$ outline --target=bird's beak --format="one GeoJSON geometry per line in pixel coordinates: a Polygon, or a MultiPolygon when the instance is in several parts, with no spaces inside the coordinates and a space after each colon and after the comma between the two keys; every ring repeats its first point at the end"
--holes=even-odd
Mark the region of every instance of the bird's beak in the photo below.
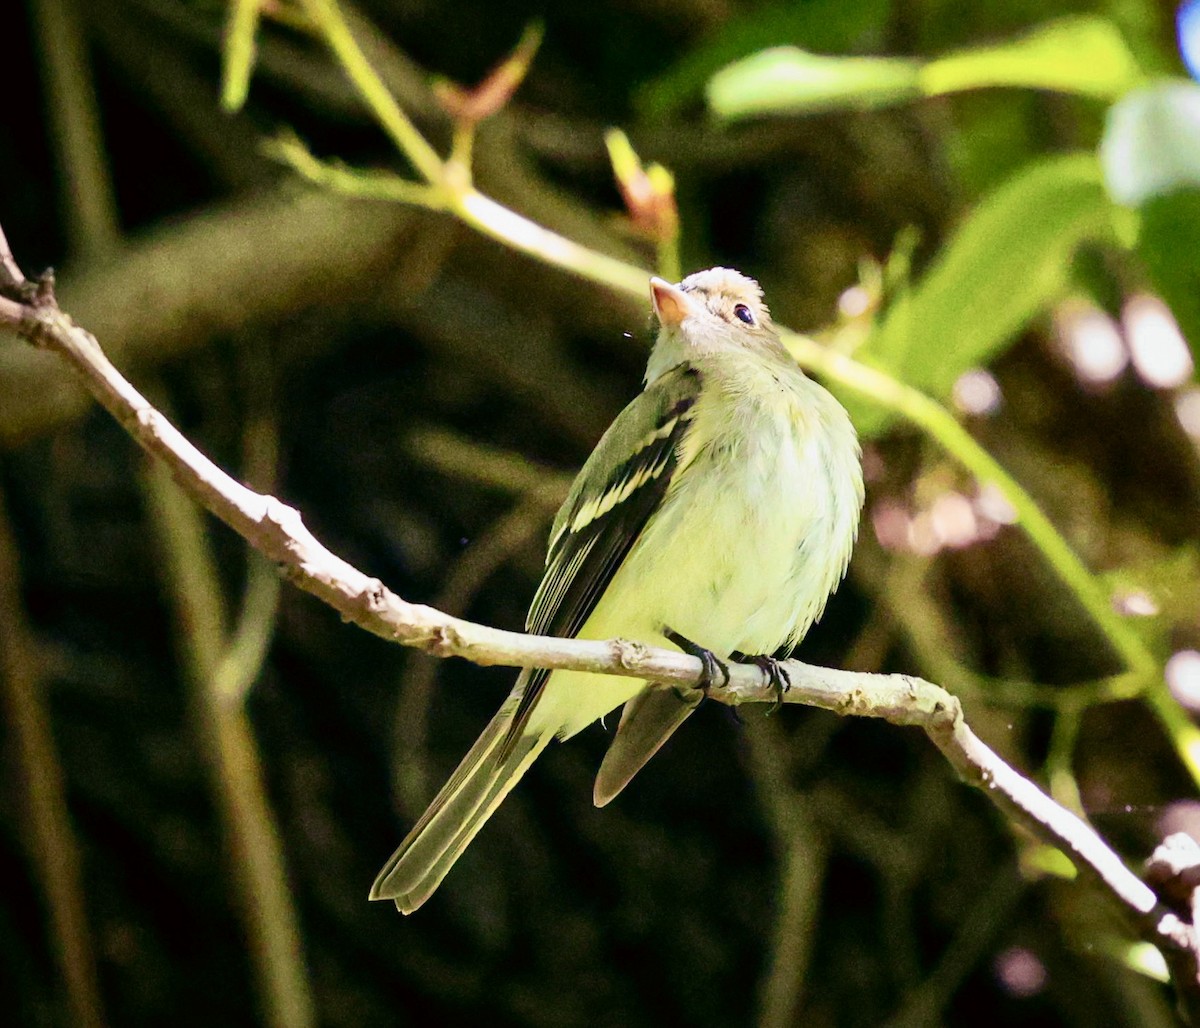
{"type": "Polygon", "coordinates": [[[678,326],[695,311],[694,303],[689,296],[676,286],[658,277],[652,277],[650,281],[651,295],[655,312],[661,325],[673,328],[678,326]]]}

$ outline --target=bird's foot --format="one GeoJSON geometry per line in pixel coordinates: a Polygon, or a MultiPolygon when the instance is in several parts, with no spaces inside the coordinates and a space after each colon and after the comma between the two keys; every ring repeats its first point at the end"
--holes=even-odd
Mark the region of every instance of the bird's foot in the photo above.
{"type": "Polygon", "coordinates": [[[723,686],[728,685],[730,678],[728,665],[709,650],[696,644],[667,626],[663,631],[664,636],[686,653],[699,659],[702,664],[701,678],[696,688],[690,690],[676,689],[678,697],[685,702],[695,702],[707,695],[710,689],[716,685],[723,686]],[[700,692],[700,697],[685,694],[700,692]]]}
{"type": "Polygon", "coordinates": [[[754,664],[764,672],[774,693],[774,701],[768,711],[768,715],[776,713],[783,706],[783,696],[791,687],[790,677],[786,669],[780,661],[770,655],[754,655],[750,656],[738,654],[736,659],[740,663],[754,664]]]}

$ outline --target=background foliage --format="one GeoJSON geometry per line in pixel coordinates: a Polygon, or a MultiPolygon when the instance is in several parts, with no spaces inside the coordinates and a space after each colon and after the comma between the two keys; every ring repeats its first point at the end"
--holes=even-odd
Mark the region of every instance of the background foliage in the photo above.
{"type": "MultiPolygon", "coordinates": [[[[510,671],[426,662],[352,629],[257,565],[230,534],[202,521],[50,360],[5,337],[0,352],[0,668],[8,693],[0,832],[0,982],[22,1024],[111,1023],[536,1024],[1172,1024],[1169,994],[1100,895],[957,782],[923,736],[794,708],[772,719],[705,708],[611,808],[592,809],[589,783],[606,740],[600,728],[546,754],[426,908],[407,920],[364,899],[374,872],[511,685],[510,671]],[[61,790],[70,821],[47,818],[61,790]]],[[[1193,15],[1141,0],[1103,4],[650,0],[554,5],[372,0],[341,11],[400,104],[443,155],[454,129],[430,86],[434,76],[475,84],[539,17],[545,38],[514,101],[480,126],[473,153],[481,190],[589,248],[647,268],[668,252],[631,229],[611,170],[604,129],[621,125],[639,155],[674,172],[684,270],[729,263],[762,280],[777,318],[946,407],[832,378],[865,436],[869,502],[852,574],[801,655],[843,667],[921,672],[961,695],[977,732],[1092,822],[1135,864],[1169,831],[1198,829],[1197,594],[1200,404],[1191,362],[1200,338],[1200,96],[1176,53],[1193,15]],[[985,450],[1016,480],[993,480],[985,450]]],[[[6,15],[6,111],[0,118],[0,219],[25,270],[61,264],[61,302],[208,454],[292,503],[330,546],[407,597],[506,628],[521,625],[561,484],[637,386],[650,334],[645,300],[557,270],[424,207],[348,198],[303,184],[266,142],[290,128],[320,156],[412,176],[307,20],[301,5],[254,3],[32,0],[6,15]]]]}

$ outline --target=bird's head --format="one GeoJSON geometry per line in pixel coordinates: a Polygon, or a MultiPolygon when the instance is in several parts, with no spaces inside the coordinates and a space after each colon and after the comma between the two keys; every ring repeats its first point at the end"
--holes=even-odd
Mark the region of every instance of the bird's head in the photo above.
{"type": "Polygon", "coordinates": [[[651,299],[661,330],[647,373],[648,382],[683,360],[693,360],[730,351],[776,351],[781,347],[757,281],[731,269],[717,267],[692,274],[676,285],[657,277],[650,280],[651,299]]]}
{"type": "Polygon", "coordinates": [[[731,329],[737,332],[772,332],[769,312],[762,298],[762,290],[756,281],[732,269],[717,267],[690,275],[676,286],[656,277],[651,278],[651,295],[656,315],[663,330],[690,333],[731,329]]]}

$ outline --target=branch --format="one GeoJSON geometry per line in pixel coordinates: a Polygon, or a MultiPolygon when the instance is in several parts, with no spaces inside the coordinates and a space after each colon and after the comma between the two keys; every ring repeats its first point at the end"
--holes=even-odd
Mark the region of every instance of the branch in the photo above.
{"type": "MultiPolygon", "coordinates": [[[[698,658],[625,640],[593,641],[528,635],[481,626],[405,600],[328,550],[307,530],[298,511],[275,498],[246,488],[211,462],[115,369],[94,337],[58,308],[49,272],[34,283],[23,279],[0,229],[0,320],[34,345],[60,355],[94,396],[147,452],[165,462],[184,491],[275,563],[287,579],[329,604],[346,619],[383,638],[441,657],[459,656],[482,665],[568,669],[640,678],[657,684],[695,687],[703,671],[698,658]]],[[[1099,882],[1137,924],[1143,937],[1164,948],[1189,974],[1176,974],[1177,988],[1197,990],[1197,946],[1194,926],[1164,905],[1085,821],[1058,804],[986,746],[967,726],[958,699],[940,687],[910,675],[856,673],[790,661],[784,663],[792,684],[783,699],[848,715],[878,717],[894,724],[920,726],[965,781],[983,790],[1011,818],[1064,851],[1081,871],[1099,882]]],[[[727,684],[709,689],[709,698],[731,705],[775,700],[767,675],[756,666],[733,664],[727,684]]]]}

